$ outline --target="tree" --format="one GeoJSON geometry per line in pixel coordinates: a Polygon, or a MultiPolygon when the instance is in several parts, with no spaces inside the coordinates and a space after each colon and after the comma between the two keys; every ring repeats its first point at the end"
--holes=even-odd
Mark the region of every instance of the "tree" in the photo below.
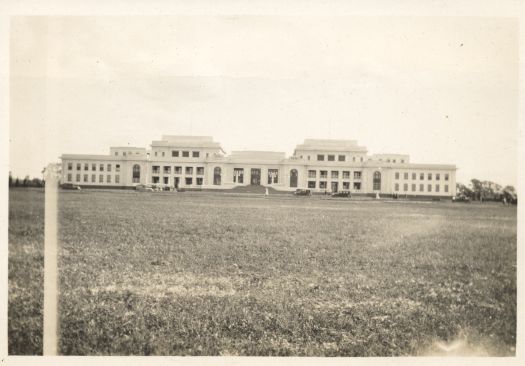
{"type": "Polygon", "coordinates": [[[14,184],[15,187],[19,187],[20,186],[20,182],[18,177],[17,177],[14,184]]]}

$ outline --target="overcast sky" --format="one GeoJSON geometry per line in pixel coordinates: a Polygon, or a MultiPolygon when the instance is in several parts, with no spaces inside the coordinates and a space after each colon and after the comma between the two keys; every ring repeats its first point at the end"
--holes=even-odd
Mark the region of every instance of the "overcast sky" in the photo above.
{"type": "Polygon", "coordinates": [[[459,181],[465,182],[474,177],[516,186],[517,175],[518,71],[518,21],[510,18],[425,17],[207,16],[179,17],[161,17],[14,17],[11,22],[10,113],[10,169],[16,176],[38,176],[43,166],[58,159],[61,153],[107,154],[110,146],[128,145],[146,147],[163,134],[210,135],[228,152],[245,149],[283,151],[291,155],[295,146],[307,138],[355,139],[372,153],[409,153],[412,162],[457,164],[459,181]]]}

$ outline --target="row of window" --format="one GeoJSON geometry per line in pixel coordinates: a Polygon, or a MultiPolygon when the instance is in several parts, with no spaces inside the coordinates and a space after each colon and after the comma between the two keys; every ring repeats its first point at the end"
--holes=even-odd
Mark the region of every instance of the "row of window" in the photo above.
{"type": "MultiPolygon", "coordinates": [[[[185,177],[184,181],[186,186],[194,185],[193,184],[193,178],[191,177],[185,177]]],[[[203,185],[203,178],[198,176],[195,180],[196,185],[200,186],[203,185]]],[[[170,184],[170,177],[162,177],[162,180],[163,184],[168,185],[170,184]]],[[[152,177],[152,183],[155,184],[159,184],[161,181],[160,177],[152,177]]],[[[178,188],[180,181],[179,177],[174,177],[174,186],[178,188]]]]}
{"type": "MultiPolygon", "coordinates": [[[[317,182],[315,181],[308,181],[308,188],[311,189],[315,189],[317,186],[317,182]]],[[[327,189],[328,183],[325,181],[320,181],[319,184],[319,189],[327,189]]],[[[353,190],[361,190],[361,182],[353,182],[353,190]]],[[[342,189],[345,190],[350,190],[350,182],[343,182],[342,185],[342,189]]],[[[336,182],[331,183],[336,185],[332,187],[332,190],[337,191],[338,186],[336,182]]]]}
{"type": "MultiPolygon", "coordinates": [[[[409,175],[408,171],[403,173],[403,177],[404,181],[409,179],[409,175]]],[[[413,172],[412,171],[411,176],[412,180],[417,180],[417,173],[413,172]]],[[[419,173],[419,180],[424,180],[425,178],[425,173],[420,172],[422,173],[419,173]]],[[[441,174],[436,172],[435,176],[435,180],[439,181],[441,178],[441,174]]],[[[433,178],[433,173],[427,173],[427,180],[432,180],[433,178]]],[[[447,181],[449,180],[449,173],[444,173],[444,180],[447,181]]],[[[395,175],[395,179],[398,180],[400,179],[400,173],[396,171],[395,175]]]]}
{"type": "MultiPolygon", "coordinates": [[[[409,191],[409,186],[406,182],[404,185],[403,183],[403,189],[404,193],[409,191]]],[[[395,183],[394,191],[399,192],[400,190],[400,185],[399,183],[395,183]]],[[[433,187],[432,183],[427,185],[427,191],[425,192],[432,192],[433,187]]],[[[424,192],[425,185],[423,184],[419,184],[419,192],[424,192]]],[[[439,193],[440,191],[440,185],[436,183],[435,187],[435,191],[433,192],[439,193]]],[[[412,192],[416,192],[417,185],[415,184],[411,184],[411,190],[412,192]]],[[[445,193],[449,193],[449,186],[444,184],[443,188],[445,193]]]]}
{"type": "MultiPolygon", "coordinates": [[[[171,156],[174,157],[180,157],[180,156],[188,158],[190,157],[190,152],[192,158],[199,158],[200,156],[200,151],[184,151],[172,150],[171,152],[171,156]]],[[[154,157],[158,157],[160,152],[160,156],[165,157],[166,152],[164,151],[154,151],[154,157]]]]}
{"type": "MultiPolygon", "coordinates": [[[[89,180],[89,174],[83,174],[83,178],[81,174],[76,174],[75,178],[75,182],[79,183],[80,182],[89,183],[87,182],[96,183],[97,181],[97,175],[95,174],[91,174],[91,180],[89,180]]],[[[107,175],[99,174],[98,177],[98,183],[112,183],[112,175],[107,175]]],[[[67,173],[67,180],[68,182],[72,182],[72,178],[73,178],[71,173],[67,173]]],[[[120,183],[120,175],[115,175],[115,183],[120,183]]]]}
{"type": "MultiPolygon", "coordinates": [[[[317,161],[325,161],[325,157],[327,161],[332,162],[336,161],[336,157],[338,162],[345,162],[346,160],[346,155],[342,155],[328,154],[327,155],[323,154],[317,154],[317,161]]],[[[354,156],[352,158],[352,162],[356,162],[358,158],[354,156]]],[[[363,163],[363,157],[359,157],[359,161],[363,163]]],[[[310,160],[310,156],[307,156],[308,160],[310,160]]]]}
{"type": "MultiPolygon", "coordinates": [[[[103,164],[91,163],[91,171],[97,171],[97,164],[98,166],[98,171],[104,171],[106,167],[109,173],[110,172],[112,171],[112,164],[103,164]]],[[[83,171],[88,171],[90,167],[90,163],[84,163],[83,171]]],[[[82,170],[82,164],[80,163],[76,163],[76,170],[78,171],[82,170]]],[[[69,162],[71,163],[68,163],[68,169],[69,171],[73,170],[73,163],[69,162]]],[[[115,170],[116,172],[120,172],[120,164],[116,164],[115,166],[115,170]]]]}
{"type": "MultiPolygon", "coordinates": [[[[330,171],[330,175],[332,179],[339,179],[340,176],[342,176],[342,179],[350,179],[350,171],[343,171],[342,170],[341,175],[339,171],[330,171]]],[[[327,179],[328,177],[328,171],[324,170],[320,170],[319,173],[319,178],[322,179],[327,179]]],[[[309,170],[308,173],[308,178],[317,178],[317,171],[315,170],[309,170]]],[[[354,179],[361,179],[362,173],[361,175],[361,171],[354,171],[353,174],[354,179]]]]}
{"type": "MultiPolygon", "coordinates": [[[[129,156],[133,155],[133,152],[131,151],[123,151],[122,154],[124,156],[130,155],[129,156]]],[[[117,156],[119,155],[119,152],[117,151],[115,151],[114,155],[117,156]]],[[[140,152],[136,151],[135,154],[136,155],[140,155],[140,152]]]]}
{"type": "MultiPolygon", "coordinates": [[[[163,174],[171,174],[172,168],[171,166],[163,166],[162,168],[163,174]]],[[[152,166],[152,174],[160,174],[161,170],[161,166],[152,166]]],[[[185,167],[185,174],[188,175],[193,175],[194,169],[194,167],[185,167]]],[[[176,166],[174,167],[173,168],[173,173],[176,174],[182,174],[182,167],[180,166],[176,166]]],[[[204,175],[204,167],[196,167],[196,174],[199,175],[204,175]]]]}

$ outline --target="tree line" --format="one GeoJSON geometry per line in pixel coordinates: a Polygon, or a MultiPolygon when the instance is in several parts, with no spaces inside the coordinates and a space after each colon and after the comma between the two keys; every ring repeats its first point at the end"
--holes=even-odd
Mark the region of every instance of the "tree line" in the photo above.
{"type": "Polygon", "coordinates": [[[510,185],[504,186],[504,187],[497,183],[491,181],[475,179],[471,179],[470,183],[467,185],[461,183],[457,183],[456,186],[457,195],[467,197],[472,200],[485,201],[501,201],[505,200],[510,203],[517,202],[517,193],[514,187],[510,185]]]}
{"type": "Polygon", "coordinates": [[[9,174],[9,187],[44,187],[46,182],[42,179],[38,178],[32,178],[31,179],[29,175],[26,175],[22,180],[18,177],[13,177],[11,173],[10,171],[9,174]]]}

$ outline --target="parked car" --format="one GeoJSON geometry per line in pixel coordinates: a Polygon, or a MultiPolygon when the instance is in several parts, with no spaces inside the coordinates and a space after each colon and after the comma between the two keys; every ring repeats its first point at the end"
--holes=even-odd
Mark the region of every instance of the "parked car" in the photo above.
{"type": "Polygon", "coordinates": [[[338,192],[333,192],[331,195],[331,197],[351,197],[351,193],[348,191],[340,191],[338,192]]]}
{"type": "Polygon", "coordinates": [[[60,185],[60,188],[67,190],[81,190],[81,187],[78,185],[70,183],[65,183],[60,185]]]}
{"type": "Polygon", "coordinates": [[[150,185],[148,185],[140,184],[136,186],[135,189],[140,192],[151,192],[155,191],[153,187],[150,185]]]}
{"type": "Polygon", "coordinates": [[[294,195],[299,196],[311,196],[311,190],[307,189],[296,189],[296,192],[295,190],[294,195]]]}
{"type": "Polygon", "coordinates": [[[471,199],[467,196],[463,195],[457,195],[459,196],[454,196],[452,199],[453,202],[470,202],[471,199]]]}

